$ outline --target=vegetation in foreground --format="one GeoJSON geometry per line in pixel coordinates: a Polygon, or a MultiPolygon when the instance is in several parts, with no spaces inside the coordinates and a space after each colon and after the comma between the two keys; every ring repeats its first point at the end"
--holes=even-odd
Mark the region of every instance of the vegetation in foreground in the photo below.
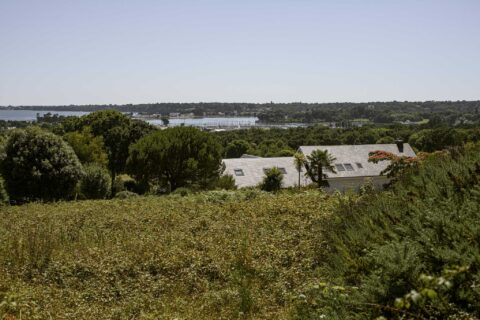
{"type": "Polygon", "coordinates": [[[32,204],[2,208],[0,215],[0,314],[15,319],[156,319],[160,318],[199,319],[284,319],[289,317],[294,298],[304,283],[319,278],[315,268],[321,263],[314,258],[320,242],[321,226],[337,200],[315,190],[293,193],[285,191],[277,195],[251,190],[247,191],[219,191],[187,196],[173,195],[166,197],[137,197],[124,200],[108,200],[69,202],[50,204],[32,204]]]}
{"type": "Polygon", "coordinates": [[[297,307],[296,319],[480,319],[480,225],[480,145],[467,145],[463,148],[457,148],[430,156],[417,165],[407,166],[390,191],[378,193],[367,193],[361,197],[344,200],[325,225],[319,260],[323,262],[321,272],[328,281],[310,283],[306,288],[302,301],[297,307]]]}

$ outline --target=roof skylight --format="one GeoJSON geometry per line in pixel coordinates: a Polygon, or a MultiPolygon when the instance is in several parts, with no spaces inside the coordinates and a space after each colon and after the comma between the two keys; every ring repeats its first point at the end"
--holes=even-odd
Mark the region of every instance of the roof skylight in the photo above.
{"type": "Polygon", "coordinates": [[[234,172],[236,176],[244,176],[244,173],[242,169],[234,169],[234,172]]]}

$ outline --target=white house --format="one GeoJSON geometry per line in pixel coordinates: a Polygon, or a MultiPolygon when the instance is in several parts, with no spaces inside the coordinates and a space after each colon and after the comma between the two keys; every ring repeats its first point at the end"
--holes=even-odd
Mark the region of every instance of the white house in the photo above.
{"type": "MultiPolygon", "coordinates": [[[[245,157],[232,159],[224,159],[225,169],[224,174],[231,174],[234,178],[238,188],[258,186],[262,181],[266,170],[273,167],[277,167],[284,174],[283,183],[283,187],[289,187],[298,186],[298,182],[299,174],[294,164],[294,157],[281,157],[265,158],[246,155],[245,157]]],[[[300,175],[300,182],[302,186],[310,184],[310,179],[305,177],[305,168],[302,168],[300,175]]]]}
{"type": "MultiPolygon", "coordinates": [[[[330,171],[326,171],[327,179],[330,187],[326,189],[330,191],[336,190],[343,191],[350,189],[358,190],[364,184],[370,180],[376,188],[381,188],[388,182],[388,178],[379,174],[389,165],[388,161],[383,161],[376,164],[368,161],[369,153],[378,150],[386,151],[401,156],[415,157],[415,153],[409,144],[400,142],[393,144],[346,145],[326,146],[301,146],[298,151],[308,156],[315,150],[320,150],[327,151],[335,158],[334,165],[336,169],[336,174],[330,171]]],[[[265,158],[246,155],[241,158],[231,159],[224,159],[225,169],[225,174],[231,174],[234,178],[238,188],[257,186],[262,180],[265,174],[265,170],[272,167],[277,167],[284,173],[284,187],[289,187],[298,186],[298,172],[295,166],[293,157],[281,157],[265,158]]],[[[305,176],[305,168],[302,168],[300,175],[300,185],[304,186],[312,183],[310,179],[305,176]]]]}
{"type": "Polygon", "coordinates": [[[389,165],[389,161],[382,161],[376,164],[368,161],[370,152],[378,151],[379,150],[389,152],[399,156],[416,157],[415,153],[409,144],[399,141],[394,144],[379,144],[357,145],[314,146],[302,146],[298,149],[306,156],[310,155],[315,150],[319,150],[326,151],[335,158],[334,164],[336,172],[326,171],[327,179],[330,187],[326,189],[344,191],[348,189],[352,189],[357,190],[369,180],[371,181],[376,188],[380,189],[389,181],[387,177],[379,174],[389,165]]]}

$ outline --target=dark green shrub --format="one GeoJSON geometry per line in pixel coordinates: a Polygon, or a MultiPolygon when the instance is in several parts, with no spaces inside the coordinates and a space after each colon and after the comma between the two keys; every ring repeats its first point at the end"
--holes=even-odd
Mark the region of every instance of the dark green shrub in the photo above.
{"type": "Polygon", "coordinates": [[[59,137],[53,134],[34,127],[23,130],[15,130],[10,136],[5,146],[5,158],[1,164],[0,171],[5,180],[8,193],[11,199],[17,201],[43,200],[48,201],[52,200],[67,199],[73,195],[75,188],[83,173],[81,164],[71,147],[59,137]]]}
{"type": "Polygon", "coordinates": [[[218,180],[216,186],[218,187],[216,188],[227,190],[233,190],[237,189],[235,182],[235,180],[232,175],[226,174],[227,175],[222,175],[218,180]]]}
{"type": "Polygon", "coordinates": [[[267,169],[265,173],[265,177],[264,177],[260,187],[262,190],[270,192],[274,192],[279,190],[282,188],[283,180],[283,174],[278,168],[274,167],[273,168],[267,169]]]}
{"type": "Polygon", "coordinates": [[[134,192],[136,183],[134,179],[130,176],[126,174],[123,174],[116,176],[113,187],[114,192],[116,193],[124,191],[130,191],[134,192]]]}
{"type": "Polygon", "coordinates": [[[247,152],[250,147],[249,143],[247,141],[243,140],[234,140],[227,145],[225,149],[225,157],[228,158],[238,158],[240,157],[247,152]]]}
{"type": "MultiPolygon", "coordinates": [[[[310,306],[309,315],[322,314],[331,303],[342,306],[336,314],[342,314],[342,318],[371,319],[381,316],[391,319],[417,318],[422,319],[476,319],[480,317],[480,291],[476,285],[480,279],[480,228],[478,222],[480,218],[480,146],[469,145],[464,150],[458,149],[427,158],[424,162],[407,170],[392,187],[392,191],[380,193],[366,193],[360,197],[346,197],[340,202],[337,212],[324,226],[324,240],[316,258],[332,283],[344,286],[348,297],[342,305],[338,299],[310,306]]],[[[306,319],[305,311],[309,308],[301,308],[306,319]]]]}
{"type": "Polygon", "coordinates": [[[89,164],[84,167],[85,174],[82,178],[80,184],[80,191],[83,196],[88,199],[104,199],[108,197],[110,193],[111,187],[111,177],[107,169],[97,164],[89,164]]]}
{"type": "Polygon", "coordinates": [[[183,197],[193,194],[193,193],[190,189],[183,187],[179,188],[178,188],[170,194],[175,195],[179,195],[183,197]]]}

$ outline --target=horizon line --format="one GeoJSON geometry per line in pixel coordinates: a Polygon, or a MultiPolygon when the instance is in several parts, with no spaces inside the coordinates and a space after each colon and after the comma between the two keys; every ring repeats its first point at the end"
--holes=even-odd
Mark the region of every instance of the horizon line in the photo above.
{"type": "Polygon", "coordinates": [[[130,103],[101,103],[79,104],[50,104],[30,105],[26,104],[16,105],[0,105],[0,108],[6,108],[13,107],[11,108],[28,107],[57,107],[90,106],[123,106],[166,104],[254,104],[258,105],[273,104],[356,104],[379,103],[414,103],[437,102],[480,102],[480,97],[479,99],[445,100],[444,99],[440,100],[386,100],[382,101],[378,100],[374,101],[347,101],[325,102],[304,102],[300,101],[282,102],[269,101],[267,102],[246,102],[238,101],[234,102],[220,101],[207,101],[185,102],[150,102],[130,103]]]}

